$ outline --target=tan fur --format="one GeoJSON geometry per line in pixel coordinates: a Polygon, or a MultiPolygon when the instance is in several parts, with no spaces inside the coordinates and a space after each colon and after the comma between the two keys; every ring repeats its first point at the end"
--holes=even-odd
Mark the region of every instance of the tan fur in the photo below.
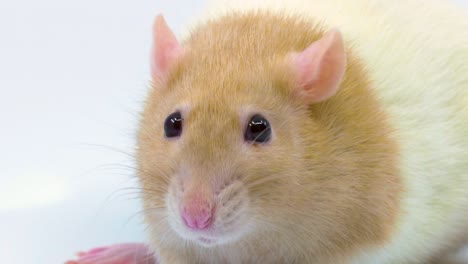
{"type": "Polygon", "coordinates": [[[188,51],[173,70],[167,83],[155,83],[147,101],[138,137],[138,162],[143,191],[146,218],[154,246],[163,263],[338,263],[355,250],[384,243],[391,235],[399,212],[399,199],[403,189],[398,169],[399,149],[391,135],[391,128],[373,92],[373,87],[352,48],[348,47],[348,67],[339,92],[329,100],[309,107],[294,96],[294,75],[284,57],[290,52],[302,50],[322,36],[324,30],[318,25],[292,17],[253,13],[241,16],[234,15],[210,22],[195,29],[183,45],[188,51]],[[249,204],[248,221],[249,231],[236,241],[210,248],[204,248],[180,238],[169,226],[166,211],[166,201],[171,184],[175,179],[189,182],[215,190],[234,180],[242,182],[248,191],[249,204]],[[264,146],[246,145],[243,141],[247,113],[261,113],[272,123],[273,141],[264,146]],[[175,110],[187,108],[182,137],[177,140],[166,140],[163,135],[163,120],[175,110]]]}

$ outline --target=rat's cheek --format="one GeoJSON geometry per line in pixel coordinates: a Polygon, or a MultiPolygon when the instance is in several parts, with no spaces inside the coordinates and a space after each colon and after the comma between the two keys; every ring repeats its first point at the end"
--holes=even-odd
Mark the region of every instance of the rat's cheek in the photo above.
{"type": "Polygon", "coordinates": [[[243,230],[247,225],[246,225],[249,219],[249,213],[250,201],[248,191],[244,184],[239,181],[234,181],[234,182],[224,187],[218,194],[218,208],[214,224],[215,228],[227,233],[231,232],[241,234],[243,230]]]}

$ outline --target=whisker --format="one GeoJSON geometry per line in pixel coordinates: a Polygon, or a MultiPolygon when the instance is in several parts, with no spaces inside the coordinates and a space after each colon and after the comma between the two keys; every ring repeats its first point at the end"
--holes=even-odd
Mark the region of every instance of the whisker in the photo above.
{"type": "Polygon", "coordinates": [[[246,183],[246,187],[250,190],[252,190],[260,185],[271,181],[283,179],[284,177],[284,175],[280,174],[272,174],[258,179],[257,179],[254,181],[246,183]]]}
{"type": "Polygon", "coordinates": [[[140,210],[133,214],[129,216],[124,225],[125,226],[136,217],[139,216],[143,216],[143,214],[148,212],[151,211],[154,213],[158,213],[163,214],[162,210],[166,209],[165,208],[164,206],[159,206],[157,207],[145,208],[141,210],[140,210]]]}
{"type": "Polygon", "coordinates": [[[80,143],[80,145],[85,146],[91,147],[95,147],[103,149],[125,155],[126,156],[131,158],[136,159],[136,156],[133,154],[121,149],[115,148],[117,147],[108,146],[100,144],[86,143],[80,143]]]}

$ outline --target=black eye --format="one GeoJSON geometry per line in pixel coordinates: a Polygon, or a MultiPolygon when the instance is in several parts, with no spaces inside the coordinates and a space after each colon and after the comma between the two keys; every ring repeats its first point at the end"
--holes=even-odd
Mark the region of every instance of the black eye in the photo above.
{"type": "Polygon", "coordinates": [[[168,138],[181,136],[182,131],[182,122],[183,120],[180,112],[174,112],[166,118],[164,125],[165,136],[168,138]]]}
{"type": "Polygon", "coordinates": [[[244,137],[246,141],[249,141],[259,143],[263,143],[269,141],[271,137],[271,128],[269,122],[262,116],[258,114],[253,116],[252,116],[247,126],[244,137]]]}

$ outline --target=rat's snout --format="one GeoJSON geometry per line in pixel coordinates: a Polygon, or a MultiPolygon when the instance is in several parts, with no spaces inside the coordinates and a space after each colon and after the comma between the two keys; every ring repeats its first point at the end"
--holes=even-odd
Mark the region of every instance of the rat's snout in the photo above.
{"type": "Polygon", "coordinates": [[[230,178],[217,186],[204,182],[196,181],[192,178],[185,181],[185,179],[174,180],[167,202],[167,207],[170,218],[169,223],[173,229],[178,235],[184,239],[195,241],[202,246],[208,247],[236,240],[246,233],[249,229],[246,224],[248,219],[249,196],[247,190],[243,182],[230,178]]]}
{"type": "Polygon", "coordinates": [[[184,200],[180,208],[181,212],[181,216],[183,221],[185,225],[191,229],[198,230],[206,229],[213,223],[215,210],[214,204],[213,200],[197,193],[193,195],[187,195],[184,200]]]}

